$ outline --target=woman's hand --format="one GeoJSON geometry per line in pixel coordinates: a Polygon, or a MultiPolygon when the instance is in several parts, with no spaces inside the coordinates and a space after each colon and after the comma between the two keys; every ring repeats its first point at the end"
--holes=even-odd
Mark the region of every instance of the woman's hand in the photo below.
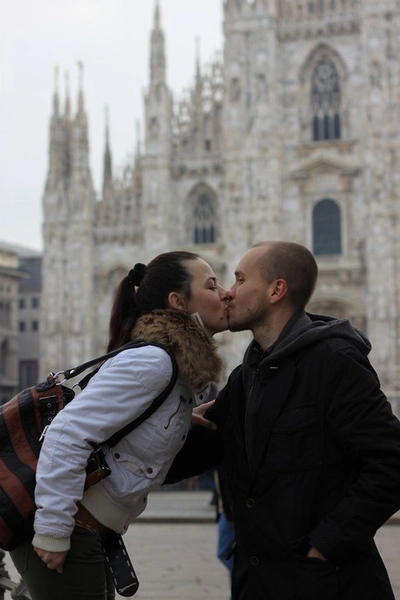
{"type": "Polygon", "coordinates": [[[61,574],[63,565],[65,561],[68,551],[60,552],[53,552],[45,551],[41,549],[34,546],[34,550],[45,564],[46,564],[49,569],[57,570],[57,572],[61,574]]]}
{"type": "Polygon", "coordinates": [[[216,430],[217,426],[211,421],[207,419],[203,416],[206,411],[214,404],[215,400],[212,400],[197,407],[193,409],[192,413],[191,422],[192,427],[201,426],[211,430],[216,430]]]}

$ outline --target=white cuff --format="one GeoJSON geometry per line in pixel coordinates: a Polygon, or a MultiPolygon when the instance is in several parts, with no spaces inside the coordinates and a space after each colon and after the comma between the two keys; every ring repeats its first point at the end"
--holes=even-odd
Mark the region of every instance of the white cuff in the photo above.
{"type": "Polygon", "coordinates": [[[32,541],[32,545],[42,550],[52,552],[62,552],[70,550],[70,538],[57,538],[41,534],[35,533],[32,541]]]}

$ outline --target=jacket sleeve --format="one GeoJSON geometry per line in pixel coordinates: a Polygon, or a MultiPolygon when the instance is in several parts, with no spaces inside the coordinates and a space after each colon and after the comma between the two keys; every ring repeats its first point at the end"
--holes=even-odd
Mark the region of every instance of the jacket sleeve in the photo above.
{"type": "Polygon", "coordinates": [[[198,426],[192,428],[184,445],[175,458],[164,482],[166,484],[174,483],[193,476],[198,475],[219,465],[223,459],[223,440],[224,426],[228,417],[229,411],[229,390],[230,380],[227,385],[220,391],[213,406],[206,412],[204,416],[217,425],[217,430],[214,431],[198,426]]]}
{"type": "Polygon", "coordinates": [[[332,378],[327,389],[334,390],[329,403],[325,408],[324,426],[328,435],[333,437],[341,448],[346,459],[356,465],[355,476],[345,496],[338,503],[334,509],[326,514],[309,536],[312,545],[330,560],[341,560],[347,556],[356,557],[357,553],[370,548],[371,542],[378,528],[384,524],[390,516],[400,508],[400,423],[393,413],[390,405],[380,388],[378,379],[367,358],[351,347],[343,351],[335,352],[332,358],[332,378]]]}
{"type": "Polygon", "coordinates": [[[128,350],[107,361],[82,392],[57,415],[47,432],[38,462],[35,498],[37,509],[35,519],[35,532],[44,536],[51,536],[55,538],[68,538],[74,526],[74,515],[76,511],[76,502],[82,498],[86,474],[87,461],[93,449],[91,442],[100,444],[140,415],[166,386],[172,375],[172,361],[163,349],[148,346],[143,348],[128,350]]]}

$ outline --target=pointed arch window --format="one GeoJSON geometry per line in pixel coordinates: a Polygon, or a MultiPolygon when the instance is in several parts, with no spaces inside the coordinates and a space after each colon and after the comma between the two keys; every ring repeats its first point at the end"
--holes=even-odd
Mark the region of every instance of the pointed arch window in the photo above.
{"type": "Polygon", "coordinates": [[[215,242],[215,211],[213,202],[210,196],[204,193],[198,197],[198,198],[194,206],[194,227],[193,240],[195,244],[206,244],[215,242]]]}
{"type": "Polygon", "coordinates": [[[323,199],[316,204],[313,211],[313,251],[315,255],[336,255],[342,253],[341,216],[340,206],[333,200],[329,199],[323,199]]]}
{"type": "Polygon", "coordinates": [[[339,73],[333,61],[327,56],[322,56],[315,67],[312,75],[311,88],[312,126],[312,141],[327,140],[341,139],[341,94],[339,73]]]}

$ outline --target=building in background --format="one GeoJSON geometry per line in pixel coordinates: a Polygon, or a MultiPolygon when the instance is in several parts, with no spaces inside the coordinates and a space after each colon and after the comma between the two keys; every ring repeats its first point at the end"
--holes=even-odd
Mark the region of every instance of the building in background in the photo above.
{"type": "Polygon", "coordinates": [[[25,275],[19,267],[19,260],[17,252],[10,246],[0,242],[0,405],[9,400],[19,390],[18,371],[18,317],[19,285],[21,280],[25,275]]]}
{"type": "MultiPolygon", "coordinates": [[[[105,350],[109,312],[116,285],[136,261],[145,262],[159,252],[179,248],[194,250],[210,261],[224,285],[230,285],[235,264],[250,245],[261,240],[285,239],[307,245],[316,255],[320,271],[319,285],[308,309],[350,319],[367,333],[373,344],[371,359],[380,376],[382,385],[400,413],[400,61],[400,4],[392,0],[223,0],[224,52],[205,68],[196,60],[193,87],[185,98],[176,98],[168,85],[164,32],[161,22],[159,2],[155,3],[154,22],[150,37],[149,81],[144,100],[144,140],[138,140],[134,161],[126,165],[120,177],[114,177],[108,127],[106,123],[103,183],[101,193],[94,191],[89,164],[88,124],[81,76],[76,108],[72,110],[69,95],[62,102],[55,88],[50,128],[49,165],[43,198],[44,236],[42,314],[42,376],[54,366],[54,356],[60,365],[73,365],[105,350]]],[[[222,334],[219,339],[228,371],[239,362],[248,336],[222,334]]]]}
{"type": "Polygon", "coordinates": [[[26,273],[26,277],[20,281],[19,290],[19,304],[18,319],[19,341],[19,388],[22,389],[33,385],[39,381],[40,349],[40,312],[41,290],[41,272],[42,258],[39,253],[34,253],[30,255],[26,253],[19,258],[20,268],[26,273]]]}
{"type": "Polygon", "coordinates": [[[32,249],[0,241],[0,404],[6,402],[19,390],[37,383],[39,376],[40,352],[39,340],[40,324],[41,274],[42,257],[40,252],[32,249]]]}

